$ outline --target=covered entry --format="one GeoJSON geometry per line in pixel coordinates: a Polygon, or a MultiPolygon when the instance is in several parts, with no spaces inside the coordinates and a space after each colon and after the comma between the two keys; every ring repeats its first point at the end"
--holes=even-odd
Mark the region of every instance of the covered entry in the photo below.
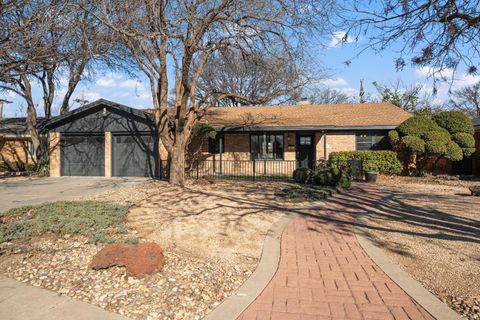
{"type": "Polygon", "coordinates": [[[75,135],[63,135],[60,140],[61,174],[63,176],[103,176],[105,165],[104,148],[105,144],[104,139],[104,135],[87,135],[83,134],[75,135]]]}
{"type": "Polygon", "coordinates": [[[154,177],[156,171],[155,160],[157,157],[155,138],[155,136],[150,134],[123,134],[114,134],[112,137],[112,176],[119,176],[154,177]]]}

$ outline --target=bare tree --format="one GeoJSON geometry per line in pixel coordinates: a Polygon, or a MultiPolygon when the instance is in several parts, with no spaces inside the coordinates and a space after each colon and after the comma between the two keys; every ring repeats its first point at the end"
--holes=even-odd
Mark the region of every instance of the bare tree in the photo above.
{"type": "Polygon", "coordinates": [[[87,65],[99,57],[105,57],[112,47],[108,34],[101,33],[102,28],[112,34],[109,29],[104,27],[83,11],[62,2],[53,0],[36,1],[30,0],[21,0],[4,7],[0,7],[2,14],[0,20],[2,31],[0,54],[0,90],[12,92],[23,98],[27,106],[27,125],[37,157],[41,157],[46,150],[42,150],[41,138],[37,130],[37,108],[41,105],[45,118],[50,118],[52,114],[52,107],[56,94],[56,89],[59,85],[59,77],[65,77],[69,80],[66,93],[61,99],[61,112],[68,110],[68,103],[75,88],[84,75],[87,65]],[[36,101],[32,93],[32,88],[39,85],[42,90],[42,102],[36,101]]]}
{"type": "Polygon", "coordinates": [[[308,96],[309,101],[315,104],[336,104],[353,103],[352,97],[340,90],[335,89],[327,87],[320,87],[322,86],[313,88],[309,91],[308,96]]]}
{"type": "Polygon", "coordinates": [[[190,139],[194,125],[208,110],[220,101],[231,97],[252,103],[269,100],[273,97],[263,97],[257,100],[231,91],[226,88],[216,88],[202,94],[202,98],[198,99],[198,84],[213,55],[221,50],[234,49],[246,56],[257,54],[263,54],[268,57],[283,56],[292,52],[299,53],[313,33],[326,24],[324,20],[332,6],[331,1],[300,0],[296,1],[236,0],[194,0],[190,1],[160,0],[95,0],[89,1],[85,0],[84,9],[93,14],[101,21],[119,34],[137,63],[139,68],[149,79],[159,137],[171,160],[170,171],[170,183],[183,185],[185,177],[185,163],[186,147],[190,139]],[[174,106],[173,110],[168,108],[169,88],[174,88],[173,100],[174,106]]]}
{"type": "Polygon", "coordinates": [[[341,27],[347,29],[344,40],[366,38],[365,45],[362,51],[371,48],[381,50],[400,43],[400,55],[396,61],[396,69],[402,69],[409,61],[416,66],[427,66],[431,68],[431,75],[441,77],[445,69],[453,69],[454,73],[460,67],[465,66],[469,74],[477,73],[478,59],[480,55],[480,2],[476,0],[466,0],[462,1],[450,0],[390,0],[386,1],[375,0],[371,1],[346,1],[340,12],[341,27]]]}
{"type": "Polygon", "coordinates": [[[197,99],[201,100],[205,96],[213,91],[234,93],[248,99],[240,99],[235,96],[231,96],[217,102],[217,106],[239,106],[253,103],[262,104],[285,104],[295,102],[301,98],[303,89],[314,77],[309,75],[310,71],[300,57],[284,56],[277,54],[273,56],[267,56],[263,54],[253,53],[248,55],[236,49],[228,48],[219,51],[210,57],[198,82],[197,99]]]}
{"type": "Polygon", "coordinates": [[[454,91],[450,94],[449,104],[448,102],[449,107],[460,110],[469,116],[473,118],[480,117],[480,82],[454,91]]]}
{"type": "Polygon", "coordinates": [[[380,100],[385,102],[389,102],[403,109],[404,110],[412,113],[430,106],[429,99],[429,95],[423,92],[423,85],[412,85],[408,86],[403,84],[400,80],[393,84],[387,85],[376,82],[375,81],[372,83],[378,92],[380,96],[380,100]]]}

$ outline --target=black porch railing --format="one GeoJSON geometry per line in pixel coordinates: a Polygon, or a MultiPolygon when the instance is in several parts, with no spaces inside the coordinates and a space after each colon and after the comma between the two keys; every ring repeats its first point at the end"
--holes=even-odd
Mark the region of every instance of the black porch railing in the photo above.
{"type": "MultiPolygon", "coordinates": [[[[191,179],[212,178],[239,180],[251,180],[255,181],[259,180],[270,181],[274,180],[279,181],[293,181],[293,171],[299,167],[300,163],[295,160],[192,160],[186,162],[186,176],[191,179]]],[[[314,165],[314,170],[325,168],[335,165],[342,168],[348,167],[353,180],[363,180],[363,166],[361,161],[351,160],[353,161],[343,161],[333,164],[329,161],[323,160],[317,160],[314,165]]],[[[161,165],[160,174],[161,179],[168,179],[169,165],[169,161],[163,161],[161,165]]]]}
{"type": "Polygon", "coordinates": [[[195,160],[187,162],[186,171],[187,177],[196,179],[203,178],[212,178],[233,179],[262,180],[281,180],[288,181],[292,180],[292,173],[297,167],[297,162],[293,160],[290,161],[268,160],[195,160]]]}

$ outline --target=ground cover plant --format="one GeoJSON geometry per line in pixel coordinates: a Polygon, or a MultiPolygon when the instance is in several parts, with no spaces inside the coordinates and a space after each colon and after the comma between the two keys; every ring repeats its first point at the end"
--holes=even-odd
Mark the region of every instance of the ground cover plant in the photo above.
{"type": "Polygon", "coordinates": [[[318,201],[323,200],[329,196],[336,192],[336,189],[331,187],[325,186],[320,186],[304,184],[297,185],[292,185],[284,188],[280,190],[276,191],[275,195],[283,199],[294,203],[310,201],[318,201]]]}
{"type": "MultiPolygon", "coordinates": [[[[60,201],[33,206],[26,206],[9,210],[0,214],[0,243],[18,240],[26,240],[33,236],[50,233],[57,236],[72,235],[80,235],[88,237],[91,243],[111,243],[118,240],[116,236],[128,233],[123,224],[129,207],[113,203],[94,201],[60,201]]],[[[135,242],[135,239],[124,239],[121,241],[135,242]]]]}

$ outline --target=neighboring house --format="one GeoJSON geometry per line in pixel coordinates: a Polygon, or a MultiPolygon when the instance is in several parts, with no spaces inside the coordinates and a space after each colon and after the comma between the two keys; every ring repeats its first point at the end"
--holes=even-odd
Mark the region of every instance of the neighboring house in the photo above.
{"type": "MultiPolygon", "coordinates": [[[[228,174],[228,170],[242,166],[247,170],[259,163],[255,168],[265,174],[272,170],[284,170],[283,174],[290,174],[296,166],[314,167],[317,161],[327,159],[330,153],[336,151],[363,150],[374,148],[380,143],[389,130],[393,129],[412,115],[389,103],[365,103],[359,104],[318,105],[303,104],[288,106],[229,107],[211,109],[202,120],[218,131],[217,138],[197,146],[201,151],[195,154],[198,161],[211,161],[217,172],[219,166],[224,174],[228,174]]],[[[161,152],[159,156],[154,120],[151,113],[127,107],[102,99],[51,120],[46,127],[49,131],[50,147],[50,175],[55,176],[79,175],[84,176],[157,176],[164,170],[167,157],[167,153],[160,143],[161,152]]]]}
{"type": "Polygon", "coordinates": [[[34,160],[33,147],[30,136],[27,129],[26,118],[8,118],[0,120],[0,161],[7,164],[4,166],[12,165],[19,167],[24,167],[28,164],[33,164],[34,160]]]}
{"type": "Polygon", "coordinates": [[[473,122],[475,130],[476,152],[474,156],[473,167],[473,174],[479,176],[480,176],[480,118],[478,118],[473,120],[473,122]]]}

